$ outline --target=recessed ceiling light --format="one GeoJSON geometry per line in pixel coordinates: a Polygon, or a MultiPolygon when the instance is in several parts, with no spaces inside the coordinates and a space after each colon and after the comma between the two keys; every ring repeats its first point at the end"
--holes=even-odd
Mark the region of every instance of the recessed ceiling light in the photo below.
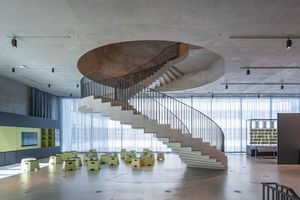
{"type": "Polygon", "coordinates": [[[28,66],[24,65],[20,65],[19,68],[26,69],[24,68],[28,68],[28,66]]]}

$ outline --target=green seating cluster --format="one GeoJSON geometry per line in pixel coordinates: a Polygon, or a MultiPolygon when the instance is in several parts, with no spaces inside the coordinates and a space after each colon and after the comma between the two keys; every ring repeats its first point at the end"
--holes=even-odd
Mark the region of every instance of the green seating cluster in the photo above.
{"type": "Polygon", "coordinates": [[[158,152],[157,155],[157,161],[164,161],[165,160],[164,155],[164,153],[160,152],[158,152]]]}
{"type": "Polygon", "coordinates": [[[124,161],[125,163],[129,163],[130,164],[135,157],[136,159],[136,152],[133,150],[130,151],[125,153],[124,156],[124,161]]]}
{"type": "MultiPolygon", "coordinates": [[[[62,169],[65,171],[74,171],[82,166],[82,162],[80,157],[78,156],[77,151],[67,151],[69,152],[64,152],[61,154],[56,154],[56,157],[62,157],[63,165],[62,164],[62,169]]],[[[50,159],[51,161],[51,156],[50,159]]]]}
{"type": "Polygon", "coordinates": [[[21,160],[21,169],[24,171],[29,171],[27,172],[36,171],[40,169],[40,168],[38,160],[35,158],[25,158],[21,160]]]}
{"type": "Polygon", "coordinates": [[[119,165],[119,159],[117,154],[115,153],[109,153],[111,154],[107,154],[101,155],[100,159],[100,163],[102,164],[106,164],[111,166],[115,166],[119,165]]]}
{"type": "Polygon", "coordinates": [[[99,157],[92,157],[91,159],[87,161],[87,170],[92,171],[96,171],[100,170],[100,162],[98,158],[99,157]]]}
{"type": "Polygon", "coordinates": [[[63,161],[62,158],[61,154],[57,154],[54,156],[50,156],[49,161],[49,165],[53,164],[52,165],[62,164],[63,161]]]}
{"type": "Polygon", "coordinates": [[[67,159],[63,161],[62,169],[65,171],[75,171],[76,169],[75,159],[71,159],[69,160],[67,159]]]}

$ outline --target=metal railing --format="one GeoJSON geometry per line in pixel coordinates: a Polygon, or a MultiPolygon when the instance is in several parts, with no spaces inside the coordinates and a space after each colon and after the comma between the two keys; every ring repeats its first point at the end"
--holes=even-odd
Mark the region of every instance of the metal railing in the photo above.
{"type": "Polygon", "coordinates": [[[158,124],[169,124],[172,129],[181,129],[182,134],[191,134],[195,138],[199,138],[220,150],[224,152],[224,135],[222,130],[214,121],[204,114],[190,106],[176,99],[159,92],[155,90],[139,84],[143,80],[149,77],[156,72],[169,61],[178,57],[179,57],[180,44],[177,43],[166,48],[152,59],[136,69],[121,77],[105,74],[99,71],[93,71],[81,79],[81,97],[93,96],[102,98],[106,101],[110,101],[116,105],[121,105],[123,109],[129,109],[134,110],[135,113],[142,114],[153,120],[157,120],[158,124]]]}
{"type": "Polygon", "coordinates": [[[272,183],[263,182],[262,184],[261,182],[263,189],[263,200],[300,200],[300,199],[296,193],[295,194],[294,190],[286,186],[271,182],[272,183]]]}
{"type": "Polygon", "coordinates": [[[174,98],[150,88],[137,84],[132,84],[127,80],[120,78],[106,75],[99,71],[95,71],[92,77],[100,77],[103,79],[94,81],[86,77],[81,80],[81,98],[89,96],[102,97],[106,101],[114,102],[115,105],[122,105],[122,109],[135,109],[136,112],[145,115],[150,119],[155,120],[160,124],[169,124],[172,129],[181,129],[182,134],[192,134],[192,137],[199,138],[220,150],[224,152],[224,135],[221,128],[211,119],[204,114],[190,106],[174,98]]]}

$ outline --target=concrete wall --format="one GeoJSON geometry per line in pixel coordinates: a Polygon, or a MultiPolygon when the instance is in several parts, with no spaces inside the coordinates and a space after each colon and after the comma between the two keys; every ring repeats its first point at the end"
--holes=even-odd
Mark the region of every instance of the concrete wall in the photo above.
{"type": "Polygon", "coordinates": [[[299,163],[300,152],[300,114],[292,113],[281,113],[283,114],[278,114],[278,164],[295,164],[299,163]]]}
{"type": "Polygon", "coordinates": [[[0,111],[3,112],[18,114],[25,115],[30,115],[31,111],[31,88],[20,83],[11,80],[0,76],[0,111]]]}

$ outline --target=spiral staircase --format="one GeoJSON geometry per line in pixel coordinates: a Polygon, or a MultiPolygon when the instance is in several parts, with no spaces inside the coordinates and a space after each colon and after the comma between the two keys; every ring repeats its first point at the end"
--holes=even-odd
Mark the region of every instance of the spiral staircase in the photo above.
{"type": "Polygon", "coordinates": [[[191,107],[176,99],[154,89],[175,80],[184,75],[174,68],[174,64],[183,60],[188,54],[188,49],[185,44],[176,44],[168,47],[155,57],[143,65],[123,76],[113,76],[105,74],[100,71],[94,71],[86,75],[81,81],[81,97],[78,107],[80,112],[95,112],[110,117],[110,119],[119,121],[123,124],[130,124],[133,128],[144,129],[144,133],[152,133],[161,141],[165,144],[185,162],[188,167],[218,169],[227,169],[227,158],[224,153],[224,135],[220,127],[211,119],[199,111],[191,107]]]}

